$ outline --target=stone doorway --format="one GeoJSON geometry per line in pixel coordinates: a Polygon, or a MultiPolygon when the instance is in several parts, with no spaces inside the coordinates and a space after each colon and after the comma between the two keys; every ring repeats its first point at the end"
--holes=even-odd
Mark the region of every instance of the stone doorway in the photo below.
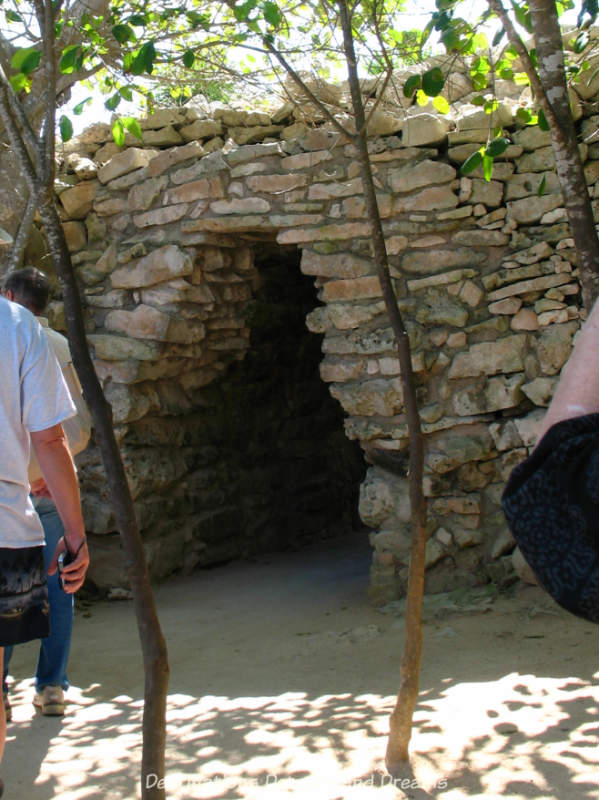
{"type": "MultiPolygon", "coordinates": [[[[222,379],[206,388],[204,413],[213,419],[213,430],[218,431],[217,449],[227,476],[224,504],[228,509],[219,532],[225,535],[230,557],[268,551],[294,549],[362,526],[358,516],[359,487],[366,470],[359,444],[347,440],[343,427],[343,412],[337,401],[332,398],[319,373],[322,337],[306,330],[305,317],[318,304],[313,279],[301,274],[299,249],[262,241],[253,248],[258,279],[245,322],[250,331],[249,349],[244,359],[231,365],[222,379]]],[[[210,558],[208,548],[204,562],[210,558]]]]}

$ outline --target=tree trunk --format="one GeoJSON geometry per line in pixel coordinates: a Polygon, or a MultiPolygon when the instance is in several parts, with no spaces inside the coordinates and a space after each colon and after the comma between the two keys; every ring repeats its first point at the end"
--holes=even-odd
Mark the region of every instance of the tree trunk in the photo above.
{"type": "Polygon", "coordinates": [[[368,217],[371,227],[373,254],[386,308],[396,340],[401,372],[401,381],[410,441],[409,479],[412,537],[406,612],[406,637],[400,672],[400,687],[395,707],[390,718],[390,732],[386,755],[386,766],[391,774],[402,773],[409,759],[409,742],[411,737],[413,714],[418,697],[422,642],[422,601],[424,589],[426,531],[426,505],[422,485],[424,454],[424,446],[416,395],[409,339],[396,299],[391,279],[384,237],[368,150],[366,120],[357,69],[349,11],[345,0],[339,0],[339,6],[349,84],[357,131],[356,142],[359,153],[359,162],[368,217]]]}
{"type": "Polygon", "coordinates": [[[511,42],[520,56],[534,93],[545,115],[551,131],[552,146],[564,202],[578,257],[578,265],[585,307],[589,312],[599,288],[599,244],[592,207],[578,147],[577,134],[571,111],[564,67],[562,34],[559,25],[555,0],[530,0],[529,5],[535,40],[538,68],[537,72],[523,43],[510,20],[500,0],[488,0],[490,8],[496,13],[503,25],[511,42]]]}
{"type": "Polygon", "coordinates": [[[141,794],[142,800],[164,800],[166,705],[169,671],[166,645],[157,616],[142,543],[138,528],[128,482],[112,426],[112,413],[99,384],[87,346],[80,297],[62,227],[52,198],[39,204],[39,210],[63,292],[67,329],[75,367],[81,381],[85,399],[90,408],[111,494],[112,504],[122,543],[125,567],[131,587],[143,657],[145,676],[141,794]]]}

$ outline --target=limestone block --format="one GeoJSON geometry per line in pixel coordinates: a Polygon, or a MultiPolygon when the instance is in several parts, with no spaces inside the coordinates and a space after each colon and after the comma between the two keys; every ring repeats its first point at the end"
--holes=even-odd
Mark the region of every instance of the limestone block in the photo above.
{"type": "Polygon", "coordinates": [[[350,196],[363,193],[362,182],[360,177],[352,180],[336,183],[316,183],[311,185],[308,190],[308,200],[324,200],[350,196]]]}
{"type": "Polygon", "coordinates": [[[503,299],[517,295],[525,295],[537,292],[542,292],[550,288],[564,285],[568,283],[569,277],[567,274],[549,274],[527,280],[518,281],[488,293],[487,298],[491,302],[503,299]]]}
{"type": "MultiPolygon", "coordinates": [[[[521,447],[523,443],[517,428],[513,420],[508,420],[505,422],[492,423],[489,427],[490,432],[497,450],[501,451],[510,450],[516,448],[521,447]]],[[[524,392],[524,383],[522,387],[524,392]]]]}
{"type": "Polygon", "coordinates": [[[237,127],[232,127],[228,129],[228,134],[231,140],[240,146],[258,143],[270,137],[277,138],[284,126],[267,125],[265,126],[255,126],[247,127],[243,126],[237,127]]]}
{"type": "Polygon", "coordinates": [[[470,229],[456,232],[451,239],[461,245],[472,247],[499,247],[506,246],[509,242],[509,236],[497,230],[481,230],[470,229]]]}
{"type": "Polygon", "coordinates": [[[510,126],[513,121],[513,113],[511,104],[504,102],[500,102],[494,112],[490,115],[484,110],[477,106],[469,105],[464,104],[460,109],[460,115],[457,121],[457,133],[463,133],[469,131],[483,131],[487,137],[490,126],[497,127],[510,126]]]}
{"type": "Polygon", "coordinates": [[[189,254],[175,245],[166,245],[131,263],[114,271],[111,275],[111,283],[114,288],[130,288],[147,287],[175,277],[192,274],[193,270],[193,260],[189,254]]]}
{"type": "Polygon", "coordinates": [[[329,302],[340,300],[356,300],[376,298],[383,296],[378,276],[374,275],[352,279],[333,280],[326,283],[322,290],[322,301],[329,302]]]}
{"type": "Polygon", "coordinates": [[[514,423],[517,429],[524,446],[530,448],[536,444],[546,412],[541,408],[532,411],[525,417],[514,419],[514,423]]]}
{"type": "Polygon", "coordinates": [[[159,154],[157,150],[132,147],[115,155],[103,166],[98,171],[98,178],[101,183],[105,184],[114,179],[138,169],[148,166],[153,157],[159,154]]]}
{"type": "Polygon", "coordinates": [[[105,321],[105,330],[127,334],[133,338],[148,339],[178,343],[190,343],[201,341],[205,335],[205,330],[203,324],[197,322],[190,324],[186,321],[163,313],[154,308],[140,304],[134,311],[116,310],[108,312],[105,321]]]}
{"type": "Polygon", "coordinates": [[[165,175],[158,178],[151,178],[139,184],[132,187],[129,192],[127,201],[130,211],[144,211],[150,208],[167,186],[168,180],[165,175]]]}
{"type": "Polygon", "coordinates": [[[548,194],[540,197],[534,196],[512,201],[507,203],[508,209],[508,217],[522,224],[528,224],[539,221],[544,214],[556,208],[562,204],[562,200],[561,195],[555,194],[548,194]]]}
{"type": "MultiPolygon", "coordinates": [[[[183,144],[185,140],[173,126],[169,125],[160,129],[149,129],[142,132],[142,141],[144,146],[157,148],[175,146],[183,144]]],[[[139,144],[139,140],[132,134],[126,131],[125,138],[125,146],[132,147],[139,144]]]]}
{"type": "MultiPolygon", "coordinates": [[[[367,217],[366,200],[362,197],[352,197],[342,201],[342,216],[349,219],[356,218],[363,218],[367,217]]],[[[379,214],[382,219],[389,218],[392,214],[392,209],[393,197],[389,194],[376,193],[379,214]]]]}
{"type": "Polygon", "coordinates": [[[433,472],[443,474],[465,464],[487,459],[493,455],[493,441],[486,427],[480,424],[465,425],[444,432],[430,442],[426,463],[433,472]]]}
{"type": "Polygon", "coordinates": [[[94,154],[94,161],[100,166],[104,165],[116,155],[121,152],[121,148],[113,141],[109,141],[97,150],[94,154]]]}
{"type": "Polygon", "coordinates": [[[179,163],[192,159],[198,159],[206,153],[198,141],[193,141],[185,145],[171,148],[156,155],[150,162],[147,168],[148,172],[151,177],[159,177],[163,172],[179,163]]]}
{"type": "Polygon", "coordinates": [[[485,411],[496,411],[515,407],[523,400],[521,387],[525,380],[524,374],[514,374],[516,375],[494,377],[489,379],[485,392],[485,411]]]}
{"type": "Polygon", "coordinates": [[[475,204],[481,203],[488,207],[496,207],[500,205],[503,199],[504,185],[502,182],[494,180],[488,181],[482,179],[474,178],[472,181],[472,192],[468,202],[475,204]]]}
{"type": "Polygon", "coordinates": [[[363,238],[370,237],[371,233],[371,227],[369,222],[354,222],[347,224],[332,224],[310,229],[293,229],[280,232],[277,236],[277,242],[280,244],[286,244],[306,242],[327,241],[344,240],[348,241],[355,238],[363,238]]]}
{"type": "Polygon", "coordinates": [[[435,539],[430,539],[426,542],[425,553],[425,568],[430,568],[447,556],[447,551],[439,541],[435,539]]]}
{"type": "Polygon", "coordinates": [[[537,197],[541,182],[545,180],[545,187],[544,194],[559,195],[561,190],[559,179],[556,172],[552,171],[542,173],[522,172],[513,175],[506,184],[505,195],[505,200],[514,200],[532,196],[537,197]]]}
{"type": "Polygon", "coordinates": [[[213,213],[218,214],[243,214],[264,213],[269,211],[271,207],[270,203],[262,198],[243,198],[245,199],[218,200],[210,203],[210,208],[213,213]]]}
{"type": "Polygon", "coordinates": [[[187,203],[183,203],[175,205],[167,206],[137,214],[132,218],[137,228],[144,228],[154,226],[164,226],[179,220],[184,217],[189,207],[187,203]]]}
{"type": "Polygon", "coordinates": [[[126,213],[128,209],[127,199],[123,197],[111,197],[101,200],[96,200],[93,204],[93,209],[98,216],[112,216],[126,213]]]}
{"type": "Polygon", "coordinates": [[[402,143],[407,147],[419,147],[425,145],[436,145],[443,142],[450,127],[450,122],[443,117],[430,114],[423,113],[407,117],[404,121],[402,131],[402,143]]]}
{"type": "Polygon", "coordinates": [[[525,583],[533,585],[537,585],[538,583],[536,578],[532,570],[524,558],[519,548],[516,547],[512,555],[512,565],[519,578],[525,583]]]}
{"type": "Polygon", "coordinates": [[[539,320],[536,313],[531,308],[522,308],[513,316],[510,322],[510,327],[514,330],[528,330],[533,331],[539,329],[539,320]]]}
{"type": "Polygon", "coordinates": [[[459,302],[451,298],[446,292],[433,288],[426,290],[423,296],[419,298],[421,303],[415,313],[415,319],[422,325],[449,325],[453,327],[462,327],[468,322],[468,310],[459,302]]]}
{"type": "Polygon", "coordinates": [[[246,179],[246,184],[252,192],[257,192],[277,194],[289,191],[296,188],[306,186],[309,178],[304,174],[290,173],[288,174],[279,174],[257,175],[246,179]]]}
{"type": "Polygon", "coordinates": [[[396,484],[401,485],[401,478],[389,475],[378,468],[369,468],[365,479],[360,487],[359,506],[359,513],[363,522],[370,527],[378,529],[393,514],[395,507],[396,484]]]}
{"type": "Polygon", "coordinates": [[[199,285],[193,285],[182,279],[174,279],[165,284],[160,284],[147,289],[142,289],[140,293],[141,302],[146,305],[154,306],[158,307],[175,304],[180,302],[206,304],[213,304],[216,298],[211,288],[207,284],[199,285]]]}
{"type": "Polygon", "coordinates": [[[223,185],[220,177],[216,176],[215,177],[203,178],[180,185],[177,188],[169,190],[165,195],[164,200],[165,204],[175,204],[191,202],[200,199],[217,199],[225,196],[223,185]]]}
{"type": "Polygon", "coordinates": [[[91,307],[96,308],[123,308],[129,301],[129,293],[122,290],[105,291],[100,289],[101,293],[96,293],[98,289],[85,291],[86,304],[91,307]]]}
{"type": "Polygon", "coordinates": [[[573,318],[567,307],[562,309],[556,309],[543,312],[538,314],[538,323],[540,327],[544,327],[551,325],[567,322],[568,320],[573,318]]]}
{"type": "Polygon", "coordinates": [[[481,301],[484,295],[484,293],[480,287],[471,280],[464,281],[464,283],[458,295],[459,299],[466,303],[468,305],[473,308],[477,306],[481,301]]]}
{"type": "MultiPolygon", "coordinates": [[[[197,231],[205,231],[219,234],[224,233],[265,230],[273,230],[272,220],[268,217],[253,215],[232,215],[183,221],[181,227],[182,233],[193,233],[197,231]]],[[[214,237],[207,238],[201,237],[193,239],[193,243],[214,243],[214,237]]],[[[309,240],[311,231],[307,231],[303,240],[309,240]]],[[[230,240],[224,238],[224,244],[228,241],[230,247],[230,240]]]]}
{"type": "Polygon", "coordinates": [[[524,358],[526,347],[526,334],[515,334],[495,341],[475,343],[466,351],[460,352],[455,355],[449,371],[449,378],[477,377],[481,375],[490,375],[501,373],[521,372],[524,368],[524,358]]]}
{"type": "Polygon", "coordinates": [[[71,221],[62,223],[62,227],[65,235],[68,250],[72,253],[81,250],[87,246],[87,235],[85,226],[80,222],[71,221]]]}
{"type": "Polygon", "coordinates": [[[98,181],[84,181],[62,192],[60,196],[60,202],[71,219],[84,219],[92,209],[93,202],[99,187],[98,181]]]}
{"type": "Polygon", "coordinates": [[[450,185],[427,187],[416,194],[395,197],[394,204],[394,213],[400,214],[417,211],[431,211],[450,208],[454,208],[459,203],[459,198],[452,189],[450,185]]]}
{"type": "Polygon", "coordinates": [[[138,361],[158,359],[162,351],[162,345],[156,342],[147,342],[122,336],[115,336],[107,334],[89,334],[87,337],[88,341],[93,347],[97,358],[110,361],[116,361],[133,359],[138,361]]]}
{"type": "Polygon", "coordinates": [[[114,383],[109,381],[104,389],[106,399],[112,408],[113,420],[116,425],[140,419],[150,412],[159,410],[160,405],[158,396],[154,389],[146,385],[138,386],[128,386],[124,384],[114,383]]]}
{"type": "Polygon", "coordinates": [[[392,416],[400,412],[403,407],[403,401],[400,383],[398,379],[388,380],[375,379],[375,380],[338,385],[334,384],[330,386],[330,391],[333,397],[339,401],[346,412],[351,415],[364,416],[392,416]]]}
{"type": "Polygon", "coordinates": [[[450,165],[428,159],[425,159],[415,164],[408,164],[397,169],[390,169],[388,173],[388,183],[394,193],[410,192],[423,187],[452,181],[456,176],[456,170],[450,165]]]}
{"type": "Polygon", "coordinates": [[[569,322],[544,329],[538,340],[537,347],[537,353],[542,373],[547,376],[557,375],[569,357],[572,346],[572,338],[578,327],[577,322],[569,322]]]}
{"type": "Polygon", "coordinates": [[[184,167],[170,174],[171,181],[176,185],[187,183],[205,175],[213,174],[222,171],[228,170],[228,165],[220,151],[216,151],[204,156],[188,167],[184,167]]]}
{"type": "Polygon", "coordinates": [[[436,248],[425,250],[413,250],[405,254],[402,259],[402,270],[408,273],[415,273],[428,275],[452,268],[470,268],[486,262],[487,254],[483,252],[464,247],[450,249],[436,248]]]}
{"type": "Polygon", "coordinates": [[[527,152],[533,152],[545,147],[551,146],[551,135],[550,131],[544,131],[537,125],[531,125],[515,131],[512,135],[513,141],[524,148],[527,152]]]}
{"type": "Polygon", "coordinates": [[[76,153],[72,153],[67,156],[66,162],[67,168],[74,172],[78,179],[83,181],[95,178],[97,174],[98,165],[92,159],[84,157],[76,153]]]}
{"type": "Polygon", "coordinates": [[[327,307],[327,318],[335,329],[339,330],[346,330],[358,328],[361,325],[369,322],[377,317],[385,311],[385,305],[383,301],[374,303],[362,304],[350,303],[336,303],[332,304],[327,307]]]}
{"type": "Polygon", "coordinates": [[[254,160],[270,156],[279,155],[283,155],[282,147],[280,142],[270,142],[272,143],[252,144],[247,144],[239,147],[235,150],[233,150],[226,155],[226,161],[231,167],[254,160]]]}
{"type": "Polygon", "coordinates": [[[467,269],[459,269],[436,275],[432,275],[424,278],[407,280],[408,289],[411,293],[419,291],[422,289],[437,286],[444,286],[464,281],[466,279],[472,278],[478,275],[477,270],[467,269]]]}
{"type": "Polygon", "coordinates": [[[558,379],[549,377],[538,377],[532,381],[522,385],[522,391],[536,406],[547,407],[553,395],[558,379]]]}
{"type": "Polygon", "coordinates": [[[321,254],[305,247],[302,252],[302,257],[300,266],[303,273],[307,275],[315,275],[333,278],[357,278],[372,274],[374,270],[374,264],[370,259],[362,258],[352,253],[337,253],[329,255],[321,254]]]}
{"type": "Polygon", "coordinates": [[[224,131],[223,122],[219,120],[198,119],[191,123],[180,128],[179,131],[184,140],[188,142],[200,139],[206,139],[222,135],[224,131]]]}
{"type": "Polygon", "coordinates": [[[143,131],[158,130],[169,126],[180,125],[184,124],[187,120],[187,108],[168,107],[158,108],[146,116],[139,119],[140,126],[143,131]]]}
{"type": "Polygon", "coordinates": [[[296,170],[307,169],[314,167],[323,162],[333,160],[333,154],[328,150],[314,151],[285,157],[281,159],[281,165],[282,169],[291,172],[296,170]]]}

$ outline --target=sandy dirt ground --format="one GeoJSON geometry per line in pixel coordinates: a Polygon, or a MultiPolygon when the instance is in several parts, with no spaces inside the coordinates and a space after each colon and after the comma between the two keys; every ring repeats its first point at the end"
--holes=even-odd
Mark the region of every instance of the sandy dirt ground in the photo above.
{"type": "MultiPolygon", "coordinates": [[[[536,587],[516,587],[506,596],[485,588],[429,597],[425,606],[425,639],[420,698],[415,718],[412,773],[394,786],[383,767],[388,720],[397,687],[404,628],[398,603],[379,611],[368,606],[366,597],[370,551],[365,541],[353,538],[297,553],[269,556],[176,577],[156,589],[156,598],[170,653],[170,677],[166,791],[169,798],[352,800],[499,798],[512,799],[588,800],[599,797],[599,702],[598,629],[563,613],[536,587]]],[[[2,771],[8,800],[131,800],[139,796],[140,728],[143,679],[135,621],[131,602],[101,602],[78,611],[71,663],[68,713],[63,719],[42,717],[31,706],[35,645],[18,647],[12,663],[14,720],[10,726],[2,771]]]]}

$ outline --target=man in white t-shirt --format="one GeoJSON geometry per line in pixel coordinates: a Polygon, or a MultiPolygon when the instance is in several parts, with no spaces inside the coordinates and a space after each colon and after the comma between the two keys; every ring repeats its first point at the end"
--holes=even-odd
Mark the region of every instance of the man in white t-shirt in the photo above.
{"type": "MultiPolygon", "coordinates": [[[[67,551],[75,558],[63,571],[65,592],[73,593],[82,585],[89,562],[76,473],[61,424],[76,412],[57,361],[38,322],[27,309],[0,296],[0,663],[3,659],[3,647],[48,635],[48,605],[42,549],[44,540],[42,527],[29,496],[28,468],[31,442],[35,451],[43,475],[65,527],[65,536],[59,543],[47,573],[55,574],[59,553],[67,551]]],[[[0,759],[4,748],[6,725],[3,705],[0,703],[0,759]]]]}
{"type": "MultiPolygon", "coordinates": [[[[50,286],[47,276],[37,268],[31,266],[9,272],[5,278],[1,292],[4,297],[27,308],[37,319],[58,361],[77,413],[62,423],[72,457],[84,450],[90,440],[91,418],[83,398],[80,384],[73,366],[68,340],[61,334],[49,327],[47,319],[42,316],[48,304],[50,293],[50,286]]],[[[73,627],[73,595],[62,591],[59,575],[48,576],[47,584],[50,613],[50,635],[40,640],[35,679],[34,705],[45,715],[60,716],[65,712],[64,692],[69,686],[67,670],[73,627]]],[[[32,501],[41,521],[45,537],[44,560],[47,569],[50,564],[59,541],[64,535],[64,527],[41,474],[34,451],[31,453],[28,471],[32,501]]],[[[11,709],[8,697],[7,676],[13,648],[8,646],[4,651],[3,693],[7,721],[11,719],[11,709]]]]}

